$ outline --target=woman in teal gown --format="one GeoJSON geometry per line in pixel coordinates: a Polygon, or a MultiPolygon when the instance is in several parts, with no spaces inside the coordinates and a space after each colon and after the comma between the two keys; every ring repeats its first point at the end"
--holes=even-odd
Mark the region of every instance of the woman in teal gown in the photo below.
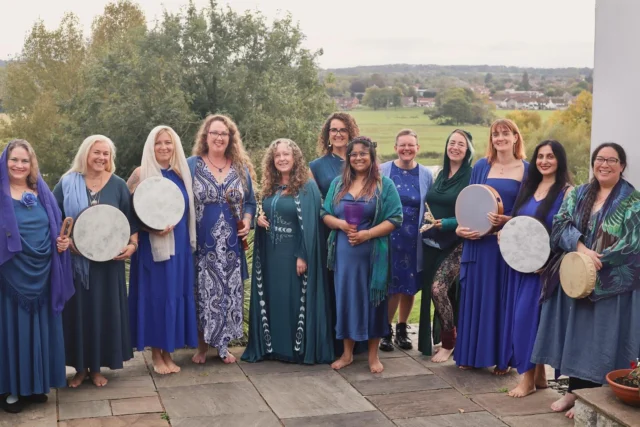
{"type": "Polygon", "coordinates": [[[262,203],[255,234],[249,324],[249,342],[241,360],[252,362],[267,359],[309,364],[331,362],[334,354],[331,330],[331,307],[329,303],[326,275],[323,267],[319,229],[320,193],[314,181],[308,178],[309,173],[301,151],[295,142],[287,139],[278,139],[271,144],[263,159],[262,203]]]}

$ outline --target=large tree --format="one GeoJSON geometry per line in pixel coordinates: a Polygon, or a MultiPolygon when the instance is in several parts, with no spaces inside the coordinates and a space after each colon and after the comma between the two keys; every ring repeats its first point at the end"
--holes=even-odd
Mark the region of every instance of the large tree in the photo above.
{"type": "Polygon", "coordinates": [[[442,124],[450,125],[473,124],[489,124],[493,117],[493,113],[495,106],[487,101],[486,97],[481,97],[468,88],[454,87],[441,92],[436,96],[434,109],[429,114],[430,118],[437,121],[442,124]]]}

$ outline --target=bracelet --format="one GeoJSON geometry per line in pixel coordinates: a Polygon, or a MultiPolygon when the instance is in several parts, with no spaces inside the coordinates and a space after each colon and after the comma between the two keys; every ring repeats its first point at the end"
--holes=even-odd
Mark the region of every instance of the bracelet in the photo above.
{"type": "Polygon", "coordinates": [[[134,245],[134,252],[138,250],[138,244],[135,242],[131,241],[130,240],[129,245],[134,245]]]}

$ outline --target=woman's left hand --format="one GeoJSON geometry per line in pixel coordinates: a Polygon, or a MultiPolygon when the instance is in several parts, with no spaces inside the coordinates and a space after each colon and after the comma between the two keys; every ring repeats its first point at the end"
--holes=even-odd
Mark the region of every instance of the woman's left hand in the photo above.
{"type": "Polygon", "coordinates": [[[370,231],[368,230],[363,230],[359,231],[356,231],[348,234],[349,243],[353,246],[355,246],[365,242],[370,239],[370,231]]]}
{"type": "Polygon", "coordinates": [[[307,265],[306,261],[301,258],[297,258],[296,266],[297,270],[297,275],[300,276],[304,274],[307,270],[307,265]]]}
{"type": "Polygon", "coordinates": [[[245,217],[242,222],[243,222],[244,226],[243,228],[238,230],[238,237],[245,237],[249,233],[251,225],[251,219],[246,217],[245,217]]]}
{"type": "Polygon", "coordinates": [[[120,255],[116,256],[113,260],[118,261],[127,259],[131,257],[132,256],[136,249],[135,245],[131,244],[128,244],[122,251],[120,255]]]}
{"type": "Polygon", "coordinates": [[[59,237],[56,239],[57,245],[57,249],[59,253],[61,253],[65,251],[69,248],[70,243],[70,239],[67,237],[59,237]]]}
{"type": "Polygon", "coordinates": [[[499,227],[503,225],[511,219],[511,217],[509,216],[503,215],[499,215],[492,212],[488,213],[488,218],[490,222],[493,226],[499,227]]]}

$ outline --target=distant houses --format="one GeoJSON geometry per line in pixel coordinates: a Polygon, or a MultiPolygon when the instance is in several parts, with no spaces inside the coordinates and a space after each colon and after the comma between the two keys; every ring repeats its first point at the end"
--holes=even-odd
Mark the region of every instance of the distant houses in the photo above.
{"type": "Polygon", "coordinates": [[[357,97],[335,97],[333,98],[340,110],[351,110],[361,104],[357,97]]]}

